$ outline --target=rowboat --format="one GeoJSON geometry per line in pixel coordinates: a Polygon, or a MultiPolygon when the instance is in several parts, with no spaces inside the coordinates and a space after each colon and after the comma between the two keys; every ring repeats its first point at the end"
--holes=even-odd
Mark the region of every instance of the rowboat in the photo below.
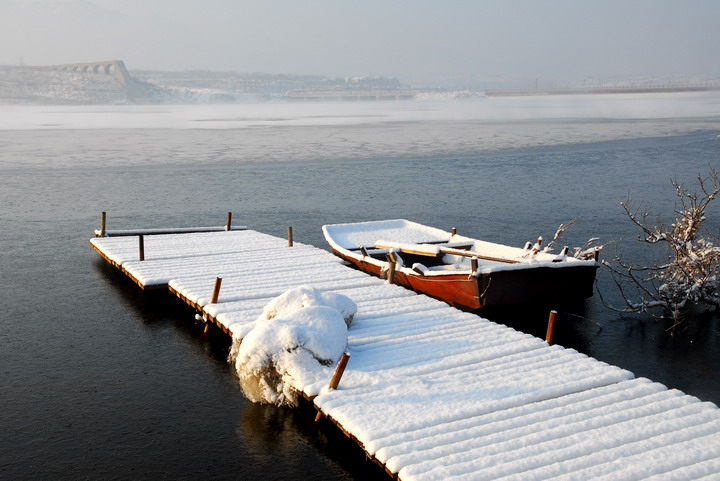
{"type": "Polygon", "coordinates": [[[475,239],[459,235],[454,231],[446,231],[402,219],[326,225],[321,230],[334,253],[360,270],[441,300],[464,310],[476,310],[489,306],[521,304],[544,304],[580,300],[592,296],[597,266],[597,252],[578,258],[568,255],[566,247],[559,255],[545,252],[540,247],[540,241],[533,246],[519,248],[475,239]]]}

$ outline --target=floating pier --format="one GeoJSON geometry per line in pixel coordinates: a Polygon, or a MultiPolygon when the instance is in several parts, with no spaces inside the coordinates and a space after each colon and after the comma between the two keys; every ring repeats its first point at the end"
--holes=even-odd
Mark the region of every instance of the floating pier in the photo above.
{"type": "Polygon", "coordinates": [[[663,480],[720,479],[720,408],[579,353],[513,330],[347,267],[327,251],[250,230],[224,230],[219,231],[152,235],[135,231],[135,235],[93,238],[90,245],[143,289],[167,288],[207,320],[238,340],[247,334],[269,300],[300,284],[343,294],[355,301],[359,309],[348,331],[349,362],[336,389],[327,387],[335,369],[329,366],[323,379],[309,378],[294,388],[317,407],[319,414],[335,424],[391,476],[401,480],[590,480],[663,480]],[[144,238],[142,261],[139,238],[144,238]]]}

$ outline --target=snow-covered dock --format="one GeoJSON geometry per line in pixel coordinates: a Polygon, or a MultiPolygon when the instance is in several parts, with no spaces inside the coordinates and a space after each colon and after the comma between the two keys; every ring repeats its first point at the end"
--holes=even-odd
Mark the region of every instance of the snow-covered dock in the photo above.
{"type": "Polygon", "coordinates": [[[312,400],[318,409],[355,441],[391,475],[403,480],[494,479],[542,480],[551,479],[661,480],[720,479],[720,410],[716,406],[589,357],[480,318],[347,267],[326,251],[299,243],[289,248],[286,240],[249,230],[149,236],[145,239],[145,261],[139,261],[137,237],[101,237],[90,240],[93,247],[143,288],[166,287],[238,340],[248,333],[269,300],[300,284],[343,294],[357,303],[358,311],[348,331],[349,363],[337,390],[327,388],[334,367],[322,366],[319,371],[295,366],[295,390],[312,400]],[[218,302],[210,303],[216,277],[223,278],[218,302]]]}

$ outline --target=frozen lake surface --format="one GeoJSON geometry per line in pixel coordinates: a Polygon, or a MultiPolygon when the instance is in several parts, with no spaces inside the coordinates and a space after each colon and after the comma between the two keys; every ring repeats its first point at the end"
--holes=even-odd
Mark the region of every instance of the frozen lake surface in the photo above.
{"type": "Polygon", "coordinates": [[[717,129],[720,108],[720,91],[703,93],[525,97],[492,97],[461,101],[439,101],[293,104],[289,103],[267,103],[231,105],[50,107],[34,106],[0,106],[0,131],[15,131],[3,137],[3,148],[0,152],[0,168],[94,167],[113,166],[186,165],[246,161],[292,161],[475,155],[480,152],[647,137],[674,136],[698,130],[717,129]],[[44,147],[33,142],[38,130],[45,131],[60,149],[67,148],[73,154],[46,157],[44,147]],[[102,145],[102,149],[84,149],[90,135],[102,145]],[[123,155],[130,145],[134,148],[131,155],[123,155]]]}

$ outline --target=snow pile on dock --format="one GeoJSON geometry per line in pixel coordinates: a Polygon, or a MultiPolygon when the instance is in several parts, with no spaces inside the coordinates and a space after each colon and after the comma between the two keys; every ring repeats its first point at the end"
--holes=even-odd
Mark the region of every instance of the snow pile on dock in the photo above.
{"type": "Polygon", "coordinates": [[[235,339],[231,356],[235,357],[235,365],[244,394],[253,402],[263,402],[281,405],[295,405],[297,401],[294,388],[320,381],[326,382],[332,374],[332,368],[347,347],[347,328],[357,310],[355,303],[345,296],[331,292],[324,292],[307,285],[290,290],[270,301],[243,340],[235,339]]]}

